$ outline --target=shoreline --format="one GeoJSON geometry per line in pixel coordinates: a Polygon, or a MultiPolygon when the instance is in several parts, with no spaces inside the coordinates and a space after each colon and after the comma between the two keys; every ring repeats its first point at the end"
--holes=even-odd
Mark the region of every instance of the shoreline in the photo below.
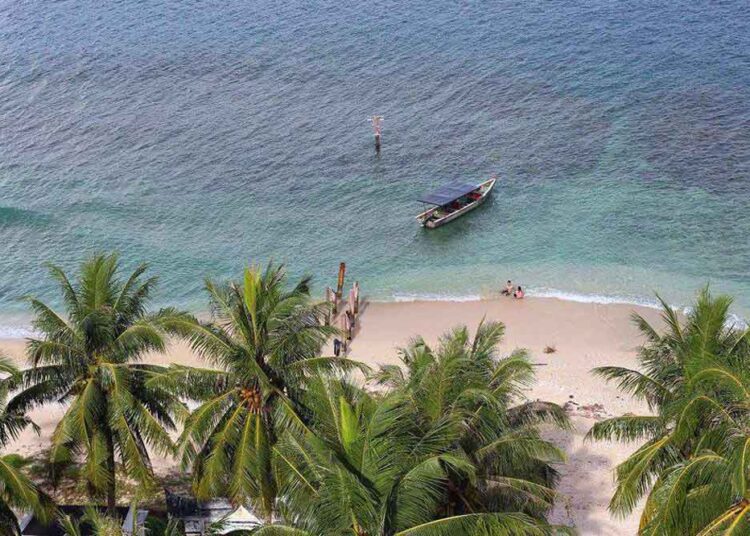
{"type": "MultiPolygon", "coordinates": [[[[528,400],[541,399],[568,406],[572,431],[547,430],[548,436],[568,453],[568,462],[559,466],[561,497],[550,517],[554,522],[576,525],[580,534],[632,534],[637,531],[638,511],[624,520],[610,518],[606,508],[612,493],[612,469],[638,446],[618,443],[584,441],[585,434],[598,419],[631,412],[640,414],[648,408],[619,393],[615,387],[589,374],[592,368],[603,365],[636,366],[636,348],[643,341],[629,318],[634,310],[661,328],[660,313],[656,309],[639,305],[583,303],[559,299],[528,296],[523,301],[506,297],[468,301],[363,302],[348,357],[361,361],[374,368],[382,364],[398,364],[398,348],[407,344],[411,338],[421,335],[428,344],[435,344],[442,334],[456,326],[466,325],[472,335],[481,319],[502,321],[506,326],[505,336],[498,349],[500,357],[522,347],[528,351],[531,362],[535,364],[536,380],[525,392],[528,400]],[[544,353],[545,346],[555,347],[554,353],[544,353]]],[[[43,429],[40,437],[26,429],[17,441],[8,445],[6,449],[25,455],[36,453],[47,445],[51,434],[64,409],[61,405],[52,405],[31,411],[31,417],[43,429]]],[[[194,354],[184,342],[172,341],[165,352],[146,355],[145,361],[156,364],[203,365],[203,360],[194,354]]],[[[24,338],[0,339],[0,349],[24,366],[24,338]]],[[[176,466],[174,460],[154,457],[154,469],[160,474],[166,474],[176,466]]]]}
{"type": "MultiPolygon", "coordinates": [[[[575,303],[599,305],[620,305],[652,309],[660,309],[660,303],[654,298],[650,299],[636,296],[611,295],[594,293],[590,294],[543,288],[526,287],[526,299],[556,300],[575,303]]],[[[498,293],[452,294],[395,292],[388,298],[371,298],[364,293],[363,299],[373,304],[418,303],[444,303],[489,302],[506,298],[498,293]]],[[[32,317],[29,313],[15,311],[11,313],[4,313],[0,310],[0,342],[26,338],[34,334],[30,324],[32,317]]],[[[207,317],[209,313],[205,310],[186,308],[187,311],[199,317],[207,317]]],[[[682,312],[687,311],[687,306],[683,304],[670,304],[673,309],[682,312]]],[[[740,321],[744,322],[739,315],[731,315],[740,321]]]]}

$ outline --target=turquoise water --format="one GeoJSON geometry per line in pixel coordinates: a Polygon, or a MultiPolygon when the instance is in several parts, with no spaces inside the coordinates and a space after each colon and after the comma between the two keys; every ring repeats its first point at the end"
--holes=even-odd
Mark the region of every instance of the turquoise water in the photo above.
{"type": "Polygon", "coordinates": [[[146,260],[162,278],[157,301],[201,310],[203,277],[234,277],[247,262],[285,261],[294,274],[313,273],[320,287],[334,282],[339,260],[345,260],[367,295],[378,299],[467,298],[484,295],[510,277],[539,294],[600,301],[648,301],[657,289],[673,303],[683,304],[705,283],[736,296],[738,313],[750,314],[750,7],[742,1],[649,3],[604,1],[461,4],[443,1],[349,5],[331,2],[152,1],[30,3],[10,0],[0,3],[0,291],[0,325],[23,324],[24,307],[17,298],[30,292],[55,301],[43,264],[47,260],[72,268],[93,251],[118,249],[127,263],[146,260]],[[494,199],[467,217],[435,231],[424,231],[414,221],[420,193],[454,178],[479,180],[496,172],[500,179],[494,199]],[[375,112],[385,116],[382,154],[376,157],[367,117],[375,112]]]}

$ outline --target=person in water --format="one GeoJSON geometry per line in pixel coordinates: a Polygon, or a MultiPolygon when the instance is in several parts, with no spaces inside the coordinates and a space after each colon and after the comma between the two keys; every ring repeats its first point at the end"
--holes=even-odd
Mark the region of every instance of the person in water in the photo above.
{"type": "Polygon", "coordinates": [[[511,281],[512,280],[508,280],[506,284],[506,287],[501,292],[502,295],[511,296],[513,293],[513,285],[511,281]]]}
{"type": "Polygon", "coordinates": [[[524,297],[524,291],[523,291],[521,286],[520,285],[516,288],[518,289],[513,293],[513,297],[517,299],[523,299],[524,297]]]}

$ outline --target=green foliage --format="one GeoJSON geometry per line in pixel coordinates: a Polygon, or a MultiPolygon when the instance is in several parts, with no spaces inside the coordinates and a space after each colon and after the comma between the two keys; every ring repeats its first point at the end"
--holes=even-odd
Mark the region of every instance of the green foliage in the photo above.
{"type": "MultiPolygon", "coordinates": [[[[2,454],[0,458],[0,533],[12,535],[17,534],[19,529],[13,509],[24,511],[30,510],[43,519],[49,519],[52,513],[52,503],[23,472],[23,468],[27,464],[27,460],[16,454],[2,454]]],[[[6,404],[9,392],[16,386],[19,380],[20,373],[9,359],[0,354],[0,374],[5,375],[0,381],[0,449],[11,439],[16,439],[22,430],[28,426],[36,427],[28,417],[21,412],[8,408],[6,404]]]]}
{"type": "Polygon", "coordinates": [[[155,374],[162,372],[162,367],[137,363],[146,352],[164,349],[164,339],[169,323],[189,317],[170,309],[148,314],[146,306],[156,282],[156,278],[144,278],[147,267],[142,264],[126,278],[121,280],[117,255],[94,256],[82,264],[76,280],[72,282],[60,268],[51,265],[50,274],[58,282],[65,313],[64,317],[37,298],[29,297],[28,301],[35,315],[33,326],[42,337],[29,339],[27,351],[32,368],[23,372],[19,385],[24,389],[8,402],[9,411],[21,414],[38,405],[56,402],[67,404],[67,409],[52,437],[52,461],[56,463],[81,462],[83,476],[93,497],[105,497],[111,509],[116,500],[116,462],[118,458],[126,474],[143,485],[153,484],[148,449],[163,454],[172,453],[173,445],[168,433],[187,410],[169,391],[147,381],[155,374]]]}
{"type": "Polygon", "coordinates": [[[308,416],[307,426],[290,426],[274,448],[274,466],[284,499],[276,524],[266,526],[256,534],[366,535],[519,534],[554,534],[564,529],[550,525],[543,519],[554,498],[555,472],[550,464],[563,460],[562,452],[539,436],[536,424],[543,422],[567,424],[564,413],[554,404],[522,402],[521,389],[533,380],[533,371],[523,352],[500,359],[495,350],[504,330],[501,323],[482,323],[472,341],[464,327],[445,336],[435,352],[419,338],[401,353],[405,371],[384,367],[373,376],[389,390],[377,395],[332,377],[308,378],[300,403],[308,416]]]}
{"type": "MultiPolygon", "coordinates": [[[[31,368],[20,374],[0,359],[0,370],[10,374],[0,396],[15,393],[0,416],[0,440],[14,437],[31,422],[24,416],[29,409],[55,401],[68,406],[52,437],[52,467],[76,462],[93,498],[107,497],[108,512],[91,508],[80,522],[63,517],[58,521],[70,536],[77,536],[85,524],[101,535],[119,536],[121,529],[112,512],[117,496],[116,466],[146,489],[154,483],[148,452],[177,455],[184,470],[191,471],[195,495],[202,500],[225,495],[235,504],[249,505],[266,523],[252,534],[373,536],[466,534],[551,535],[568,531],[549,524],[545,517],[555,500],[556,464],[564,460],[563,452],[540,437],[538,425],[569,426],[564,412],[553,403],[525,400],[524,391],[533,381],[533,370],[524,351],[501,357],[496,352],[505,327],[499,323],[482,323],[472,338],[464,327],[445,335],[434,350],[419,338],[401,351],[402,367],[383,367],[371,377],[384,389],[374,394],[346,380],[349,371],[371,372],[358,362],[319,355],[322,347],[335,330],[322,324],[327,305],[311,302],[308,278],[287,289],[284,266],[246,269],[241,282],[206,282],[212,315],[208,322],[168,308],[151,314],[146,307],[156,279],[146,278],[144,265],[122,280],[116,255],[94,257],[82,265],[75,282],[56,266],[49,269],[60,286],[64,316],[36,298],[29,298],[39,336],[27,343],[31,368]],[[168,369],[139,362],[146,352],[163,349],[168,333],[184,337],[209,364],[206,368],[172,366],[168,369]],[[168,435],[181,422],[185,425],[175,446],[168,435]],[[186,402],[197,403],[189,414],[186,402]]],[[[44,512],[39,491],[19,472],[16,458],[0,457],[0,508],[27,507],[44,512]]],[[[176,536],[184,530],[172,521],[151,531],[176,536]]]]}
{"type": "Polygon", "coordinates": [[[305,415],[299,403],[310,377],[320,373],[349,370],[361,366],[344,358],[320,357],[320,351],[324,343],[335,331],[321,322],[328,305],[312,303],[309,294],[309,279],[303,279],[290,289],[286,288],[286,276],[283,266],[269,265],[265,270],[246,268],[242,281],[223,284],[206,281],[213,318],[208,322],[197,322],[190,319],[177,319],[168,326],[191,342],[193,348],[212,365],[213,369],[174,366],[156,382],[169,387],[176,394],[199,402],[198,406],[187,419],[179,443],[178,453],[183,468],[192,470],[195,494],[201,499],[227,495],[235,504],[251,504],[256,512],[270,520],[278,509],[279,485],[272,469],[273,452],[279,436],[291,422],[303,423],[305,415]]]}
{"type": "Polygon", "coordinates": [[[622,390],[648,403],[656,415],[650,416],[622,416],[597,423],[589,433],[590,438],[644,441],[643,445],[616,468],[617,489],[610,503],[610,510],[617,515],[628,515],[645,498],[639,533],[645,536],[677,535],[750,534],[750,344],[747,330],[735,327],[730,321],[728,311],[732,300],[725,296],[714,297],[704,288],[691,311],[682,323],[668,304],[663,303],[662,319],[668,330],[662,335],[638,315],[634,319],[648,342],[639,350],[640,371],[609,367],[595,369],[595,373],[609,380],[616,381],[622,390]]]}

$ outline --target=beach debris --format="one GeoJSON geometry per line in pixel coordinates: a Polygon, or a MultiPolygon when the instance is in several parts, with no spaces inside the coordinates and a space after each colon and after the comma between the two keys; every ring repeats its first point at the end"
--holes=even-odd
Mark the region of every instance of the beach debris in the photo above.
{"type": "Polygon", "coordinates": [[[580,405],[572,401],[567,401],[563,407],[563,408],[568,414],[597,420],[602,420],[612,416],[605,408],[602,404],[598,403],[584,405],[580,405]]]}
{"type": "Polygon", "coordinates": [[[556,351],[556,347],[552,345],[548,345],[544,347],[543,352],[543,353],[548,354],[555,353],[556,351]]]}

